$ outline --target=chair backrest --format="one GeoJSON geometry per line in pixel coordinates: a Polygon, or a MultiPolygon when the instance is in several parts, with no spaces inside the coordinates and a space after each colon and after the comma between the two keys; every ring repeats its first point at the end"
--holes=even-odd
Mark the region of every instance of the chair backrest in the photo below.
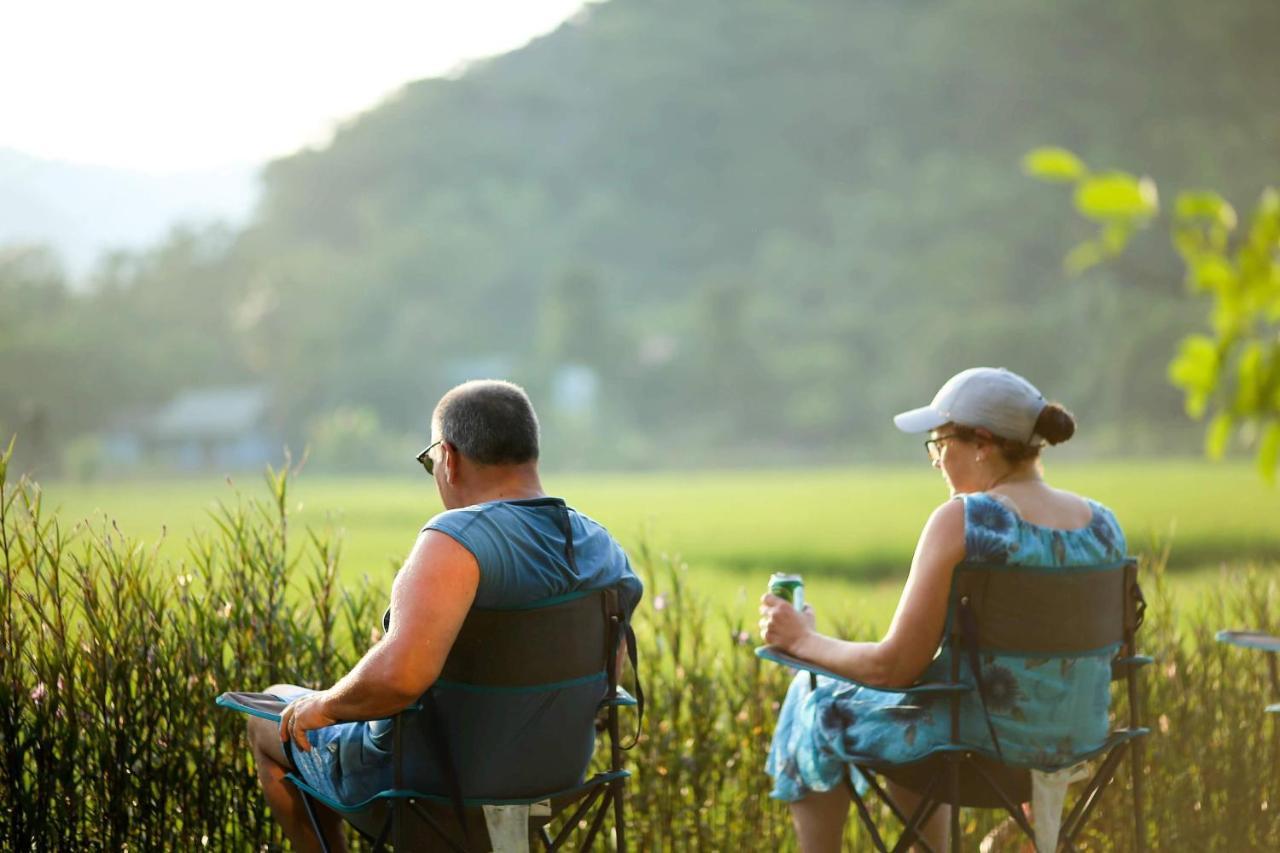
{"type": "Polygon", "coordinates": [[[477,687],[508,688],[538,687],[607,673],[612,648],[617,644],[610,630],[610,616],[622,616],[615,589],[571,594],[535,603],[522,608],[498,610],[473,608],[467,617],[451,649],[440,678],[447,683],[477,687]]]}
{"type": "Polygon", "coordinates": [[[976,618],[977,651],[1067,657],[1094,654],[1126,642],[1136,626],[1136,561],[1130,560],[1093,566],[1072,567],[1068,570],[1010,564],[960,563],[953,576],[948,637],[955,645],[963,644],[959,607],[970,606],[976,618]]]}
{"type": "Polygon", "coordinates": [[[532,796],[570,787],[581,781],[594,750],[596,713],[612,679],[619,632],[625,615],[615,589],[570,594],[509,610],[473,609],[466,618],[440,676],[421,703],[424,710],[401,716],[397,788],[449,792],[447,763],[451,764],[463,797],[500,799],[532,796]],[[440,755],[448,750],[448,763],[440,755]]]}
{"type": "Polygon", "coordinates": [[[1133,693],[1132,666],[1121,665],[1134,654],[1134,632],[1140,620],[1141,595],[1136,582],[1136,562],[1130,559],[1107,564],[1057,567],[1004,564],[960,563],[954,572],[945,638],[954,682],[966,667],[979,688],[969,698],[951,702],[952,740],[994,750],[1000,762],[1045,768],[1066,766],[1100,745],[1107,736],[1107,704],[1091,700],[1063,704],[1052,697],[1072,693],[1079,697],[1106,695],[1108,682],[1126,675],[1133,693]]]}

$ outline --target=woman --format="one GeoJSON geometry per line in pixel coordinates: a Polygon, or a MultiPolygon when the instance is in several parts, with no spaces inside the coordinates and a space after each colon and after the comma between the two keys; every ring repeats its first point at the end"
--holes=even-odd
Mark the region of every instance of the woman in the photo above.
{"type": "MultiPolygon", "coordinates": [[[[1048,403],[1028,381],[1006,369],[972,368],[951,378],[928,405],[894,417],[903,432],[931,434],[925,444],[933,465],[940,470],[953,496],[933,512],[920,535],[907,581],[889,631],[880,642],[847,642],[817,633],[811,609],[800,612],[772,594],[762,597],[760,626],[764,641],[790,654],[858,682],[891,691],[924,680],[949,680],[949,649],[938,655],[954,567],[963,560],[1038,565],[1062,570],[1119,560],[1126,554],[1124,536],[1110,511],[1098,503],[1047,485],[1039,459],[1041,446],[1062,443],[1074,434],[1074,419],[1061,405],[1048,403]]],[[[844,782],[856,758],[907,762],[924,757],[951,737],[946,702],[904,701],[903,693],[872,691],[820,677],[814,690],[803,672],[794,681],[781,711],[766,769],[775,780],[774,797],[789,802],[801,849],[807,853],[838,851],[850,800],[844,782]]],[[[1030,660],[1021,665],[984,667],[988,706],[1006,759],[1044,765],[1102,743],[1107,734],[1110,669],[1108,658],[1060,666],[1030,660]]],[[[962,705],[961,739],[989,751],[990,742],[979,698],[969,694],[962,705]]],[[[940,807],[926,828],[926,838],[937,850],[945,846],[950,814],[940,807]]],[[[912,791],[890,784],[889,793],[908,814],[919,800],[912,791]]]]}

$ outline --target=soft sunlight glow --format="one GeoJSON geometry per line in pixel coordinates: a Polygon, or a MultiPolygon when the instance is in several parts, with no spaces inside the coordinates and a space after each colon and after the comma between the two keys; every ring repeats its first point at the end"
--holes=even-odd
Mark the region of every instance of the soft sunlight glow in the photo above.
{"type": "Polygon", "coordinates": [[[0,16],[0,145],[41,157],[159,172],[257,162],[325,141],[337,123],[377,104],[408,81],[448,73],[467,60],[509,51],[552,29],[581,8],[584,0],[468,0],[464,2],[371,0],[361,3],[226,0],[217,4],[156,0],[121,0],[112,4],[85,0],[44,0],[6,5],[0,16]]]}

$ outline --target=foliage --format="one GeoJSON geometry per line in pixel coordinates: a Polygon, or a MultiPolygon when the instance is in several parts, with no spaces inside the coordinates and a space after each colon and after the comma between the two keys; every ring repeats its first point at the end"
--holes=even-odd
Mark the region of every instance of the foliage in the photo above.
{"type": "Polygon", "coordinates": [[[11,450],[0,458],[0,641],[7,652],[0,657],[0,845],[5,849],[143,849],[244,848],[247,839],[278,840],[254,787],[241,722],[211,704],[212,697],[229,688],[257,689],[286,676],[314,686],[355,661],[356,643],[375,617],[369,593],[339,594],[335,587],[337,546],[321,534],[305,532],[309,569],[302,578],[296,570],[301,551],[290,545],[286,511],[288,471],[268,472],[270,499],[223,505],[211,517],[217,532],[190,540],[188,560],[176,565],[129,541],[111,522],[71,531],[45,509],[41,489],[30,480],[8,481],[11,450]]]}
{"type": "MultiPolygon", "coordinates": [[[[256,789],[240,717],[212,705],[218,692],[290,680],[321,687],[353,664],[375,622],[382,592],[368,582],[339,591],[337,541],[290,525],[291,471],[269,472],[267,499],[243,498],[212,513],[213,531],[192,538],[186,561],[174,562],[133,544],[110,523],[68,532],[46,508],[40,487],[28,480],[8,482],[9,452],[0,459],[0,644],[17,653],[0,656],[0,848],[243,849],[281,842],[256,789]]],[[[754,659],[752,629],[691,590],[684,563],[640,549],[635,556],[651,590],[638,616],[641,668],[649,704],[632,760],[629,819],[637,849],[728,850],[795,849],[786,809],[768,798],[762,763],[789,674],[754,659]]],[[[1196,606],[1170,597],[1159,554],[1144,570],[1152,602],[1140,646],[1159,660],[1145,678],[1152,735],[1146,761],[1149,825],[1158,849],[1271,849],[1280,843],[1280,827],[1269,817],[1278,793],[1273,764],[1280,732],[1261,712],[1260,658],[1214,643],[1212,630],[1225,625],[1277,630],[1276,581],[1263,573],[1222,576],[1224,593],[1196,606]]],[[[1115,789],[1103,800],[1085,845],[1098,850],[1128,850],[1127,793],[1115,789]]],[[[964,821],[968,838],[980,837],[998,817],[974,813],[964,821]]],[[[868,849],[868,842],[850,822],[847,849],[868,849]]]]}
{"type": "MultiPolygon", "coordinates": [[[[0,434],[21,430],[27,455],[39,415],[50,446],[162,403],[190,385],[262,383],[271,388],[272,422],[292,446],[302,446],[308,422],[341,406],[370,407],[390,433],[421,431],[435,397],[451,383],[492,371],[542,389],[560,364],[585,362],[600,375],[599,419],[586,442],[549,449],[549,460],[616,468],[618,457],[666,467],[904,456],[886,418],[918,401],[960,364],[1015,366],[1081,415],[1081,440],[1105,449],[1100,433],[1142,428],[1166,449],[1195,443],[1159,427],[1180,403],[1147,353],[1172,346],[1194,315],[1168,288],[1057,287],[1059,252],[1048,228],[1055,206],[1009,172],[1007,163],[1041,139],[1088,140],[1090,159],[1147,149],[1155,173],[1198,176],[1229,194],[1274,163],[1273,117],[1256,107],[1280,87],[1280,53],[1262,36],[1280,27],[1280,7],[1271,0],[1172,0],[931,3],[708,1],[690,4],[617,0],[588,4],[573,22],[513,53],[473,65],[454,78],[418,81],[340,128],[331,143],[266,165],[262,201],[249,226],[232,234],[185,230],[152,250],[107,259],[80,288],[60,279],[31,299],[0,282],[0,323],[19,332],[0,335],[0,434]]],[[[545,411],[547,435],[558,435],[555,412],[545,411]]]]}
{"type": "MultiPolygon", "coordinates": [[[[1237,212],[1223,196],[1211,191],[1185,191],[1178,194],[1169,223],[1174,248],[1184,264],[1186,284],[1192,293],[1208,297],[1209,333],[1184,337],[1168,370],[1170,380],[1184,391],[1186,413],[1197,420],[1212,412],[1206,431],[1206,451],[1212,458],[1221,458],[1234,430],[1255,443],[1258,471],[1271,482],[1280,463],[1280,192],[1270,186],[1263,191],[1248,224],[1238,230],[1237,212]]],[[[1065,262],[1077,274],[1125,251],[1135,230],[1147,227],[1160,212],[1153,181],[1121,172],[1093,173],[1069,151],[1044,147],[1030,152],[1023,161],[1026,171],[1044,180],[1074,184],[1076,211],[1099,226],[1097,235],[1072,249],[1065,262]]]]}

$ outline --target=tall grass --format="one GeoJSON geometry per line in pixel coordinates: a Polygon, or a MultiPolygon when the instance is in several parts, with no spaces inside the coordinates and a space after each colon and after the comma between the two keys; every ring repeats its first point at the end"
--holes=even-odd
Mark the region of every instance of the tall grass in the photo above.
{"type": "MultiPolygon", "coordinates": [[[[137,546],[106,520],[70,530],[44,508],[40,488],[26,480],[9,483],[7,453],[0,464],[0,849],[254,849],[283,843],[259,796],[239,716],[215,707],[212,699],[226,689],[259,689],[278,680],[323,687],[349,668],[368,645],[386,593],[375,585],[338,588],[339,547],[333,535],[290,527],[291,470],[268,471],[266,497],[237,499],[220,506],[180,560],[137,546]]],[[[638,743],[630,753],[629,832],[638,850],[794,850],[786,807],[768,799],[763,764],[788,673],[753,658],[754,625],[743,625],[724,602],[707,602],[689,588],[685,564],[640,548],[634,554],[650,590],[637,616],[641,664],[648,705],[638,743]]],[[[1146,754],[1148,820],[1157,849],[1235,850],[1279,848],[1280,729],[1261,712],[1267,694],[1262,657],[1214,643],[1213,631],[1229,625],[1275,629],[1276,584],[1260,569],[1223,574],[1223,594],[1176,617],[1159,556],[1143,568],[1151,606],[1139,644],[1159,660],[1145,675],[1147,720],[1154,730],[1146,754]]],[[[1131,846],[1127,794],[1119,789],[1105,797],[1087,841],[1087,849],[1126,850],[1131,846]]],[[[968,850],[996,819],[993,814],[967,817],[968,850]]],[[[849,849],[870,849],[852,821],[847,832],[849,849]]]]}
{"type": "Polygon", "coordinates": [[[39,486],[26,480],[8,482],[8,452],[0,457],[0,738],[0,849],[240,849],[281,840],[256,791],[240,718],[212,705],[212,698],[226,689],[256,689],[283,678],[317,686],[354,661],[358,649],[340,637],[366,636],[375,617],[371,592],[339,593],[334,589],[337,549],[322,535],[307,534],[307,548],[291,548],[286,507],[289,471],[268,472],[269,498],[225,504],[212,515],[213,533],[192,539],[187,559],[170,563],[131,543],[109,522],[70,531],[45,511],[39,486]],[[290,594],[301,583],[307,595],[290,594]]]}

